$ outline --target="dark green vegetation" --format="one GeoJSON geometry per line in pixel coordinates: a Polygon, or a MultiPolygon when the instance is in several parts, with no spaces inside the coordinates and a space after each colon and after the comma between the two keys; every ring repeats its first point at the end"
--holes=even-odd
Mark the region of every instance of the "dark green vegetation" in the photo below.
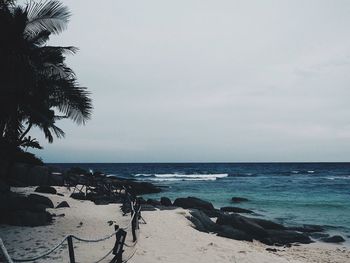
{"type": "Polygon", "coordinates": [[[7,159],[11,161],[23,160],[32,161],[36,164],[41,162],[33,157],[22,153],[29,147],[41,149],[40,143],[34,138],[28,136],[29,132],[34,126],[42,130],[47,140],[51,143],[55,137],[62,138],[66,134],[55,124],[58,120],[68,118],[78,124],[84,124],[90,117],[92,109],[91,99],[86,88],[79,86],[76,76],[71,68],[65,64],[65,55],[76,53],[77,48],[70,46],[66,47],[58,46],[49,46],[47,42],[52,34],[58,34],[66,28],[70,15],[69,10],[58,1],[38,2],[30,1],[25,7],[17,5],[15,1],[0,0],[0,30],[1,34],[0,49],[0,147],[1,159],[7,159]]]}

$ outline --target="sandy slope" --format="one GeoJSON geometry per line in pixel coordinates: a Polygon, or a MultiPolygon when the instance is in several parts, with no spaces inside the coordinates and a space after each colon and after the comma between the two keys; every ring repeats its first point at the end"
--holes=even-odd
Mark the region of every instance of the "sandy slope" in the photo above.
{"type": "MultiPolygon", "coordinates": [[[[334,263],[345,263],[350,262],[350,249],[337,245],[306,245],[283,249],[275,253],[266,251],[266,246],[258,242],[251,243],[232,240],[200,232],[192,228],[191,223],[186,218],[187,210],[177,209],[165,211],[143,212],[142,215],[148,224],[140,224],[139,243],[134,247],[125,247],[124,258],[128,258],[136,249],[136,253],[129,262],[142,263],[165,262],[204,263],[209,262],[265,263],[304,262],[321,263],[325,262],[334,263]]],[[[65,193],[64,197],[56,195],[45,195],[52,199],[55,205],[64,200],[70,204],[71,208],[50,209],[50,212],[58,214],[64,213],[65,217],[58,217],[53,225],[32,228],[30,227],[0,226],[0,235],[12,256],[17,257],[30,257],[41,253],[56,244],[66,235],[73,234],[86,238],[94,238],[101,237],[113,232],[114,228],[106,223],[112,219],[122,226],[127,224],[130,218],[128,215],[123,217],[117,204],[95,206],[91,201],[80,201],[69,198],[69,192],[64,188],[57,187],[58,192],[65,193]]],[[[89,244],[78,242],[74,242],[77,262],[87,263],[96,261],[111,249],[114,244],[114,237],[109,240],[98,243],[89,244]]],[[[66,244],[49,257],[35,262],[68,262],[68,255],[66,244]]],[[[33,192],[34,188],[17,188],[13,190],[27,194],[33,192]]],[[[128,232],[128,243],[132,235],[128,232]]],[[[111,257],[101,262],[109,262],[111,257]]]]}
{"type": "Polygon", "coordinates": [[[212,234],[202,233],[192,228],[190,222],[184,217],[189,213],[185,210],[177,209],[170,211],[142,212],[147,224],[140,224],[141,229],[140,240],[137,246],[138,249],[134,257],[132,262],[138,263],[159,262],[186,262],[190,263],[217,262],[258,263],[306,262],[321,263],[325,262],[334,263],[350,263],[350,249],[337,245],[323,245],[317,244],[300,246],[289,248],[276,248],[280,250],[275,253],[266,251],[267,246],[258,242],[244,242],[218,237],[212,234]]]}

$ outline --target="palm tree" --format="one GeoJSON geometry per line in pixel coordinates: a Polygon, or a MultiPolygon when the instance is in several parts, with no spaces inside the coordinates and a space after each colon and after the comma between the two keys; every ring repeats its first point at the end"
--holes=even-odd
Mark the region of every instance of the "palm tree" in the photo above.
{"type": "Polygon", "coordinates": [[[56,125],[56,121],[63,118],[68,118],[78,124],[84,124],[90,117],[92,109],[91,99],[86,88],[79,86],[74,72],[65,63],[65,54],[75,54],[78,48],[72,47],[61,47],[47,46],[46,44],[51,34],[57,34],[66,28],[70,15],[69,10],[58,1],[38,2],[31,2],[24,7],[15,5],[14,1],[0,0],[0,34],[4,37],[0,44],[0,142],[12,147],[27,146],[40,147],[38,143],[32,139],[26,137],[31,128],[35,126],[41,129],[51,144],[54,136],[59,138],[64,137],[64,132],[56,125]]]}

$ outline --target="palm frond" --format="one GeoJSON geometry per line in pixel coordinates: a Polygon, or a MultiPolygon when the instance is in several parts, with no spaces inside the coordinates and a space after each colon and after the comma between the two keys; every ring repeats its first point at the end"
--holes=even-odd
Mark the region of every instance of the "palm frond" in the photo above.
{"type": "Polygon", "coordinates": [[[71,15],[67,7],[62,5],[63,4],[58,1],[36,2],[32,1],[27,5],[26,9],[28,20],[25,30],[25,34],[36,35],[43,30],[46,30],[52,33],[57,34],[63,31],[67,26],[67,24],[71,15]]]}

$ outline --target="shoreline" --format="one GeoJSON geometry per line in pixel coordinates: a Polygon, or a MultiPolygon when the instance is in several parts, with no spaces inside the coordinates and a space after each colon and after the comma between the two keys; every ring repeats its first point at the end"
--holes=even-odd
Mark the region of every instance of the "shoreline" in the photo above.
{"type": "MultiPolygon", "coordinates": [[[[294,246],[287,248],[268,246],[257,241],[251,242],[239,241],[201,232],[193,228],[193,224],[185,217],[189,215],[189,210],[178,208],[170,210],[142,211],[142,216],[148,224],[140,224],[140,239],[136,246],[137,250],[130,262],[195,262],[199,260],[203,262],[251,262],[255,263],[266,262],[280,263],[289,262],[297,263],[304,262],[310,263],[323,262],[335,262],[344,263],[350,260],[350,248],[343,245],[328,244],[319,242],[307,245],[294,246]],[[277,252],[266,251],[266,248],[277,248],[277,252]]],[[[62,201],[67,201],[71,208],[48,209],[48,211],[56,214],[65,213],[65,217],[56,217],[55,222],[49,225],[36,227],[0,226],[0,235],[9,251],[11,256],[22,257],[29,257],[41,253],[61,240],[65,235],[72,233],[87,238],[93,238],[103,236],[113,231],[113,226],[108,225],[109,220],[115,221],[121,225],[129,220],[129,216],[122,216],[120,209],[120,204],[96,205],[90,201],[75,200],[69,197],[69,191],[64,187],[54,187],[65,196],[41,194],[51,199],[56,204],[62,201]]],[[[99,258],[113,246],[114,240],[92,245],[76,243],[76,254],[78,262],[91,262],[99,258]]],[[[67,249],[63,248],[41,262],[66,262],[67,249]]],[[[33,192],[36,187],[27,187],[23,188],[11,188],[16,192],[28,194],[33,192]]],[[[129,248],[125,248],[127,255],[129,248]]],[[[128,239],[132,236],[128,234],[128,239]]]]}

